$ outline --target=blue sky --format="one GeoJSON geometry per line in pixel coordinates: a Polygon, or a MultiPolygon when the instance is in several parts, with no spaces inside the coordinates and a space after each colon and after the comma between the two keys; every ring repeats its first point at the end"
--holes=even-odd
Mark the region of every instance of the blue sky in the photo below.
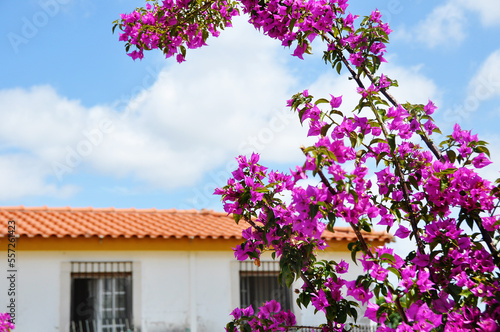
{"type": "MultiPolygon", "coordinates": [[[[213,187],[223,185],[234,165],[234,156],[254,150],[262,154],[262,162],[273,168],[287,169],[303,162],[299,146],[306,143],[304,130],[293,115],[283,106],[290,96],[307,88],[317,97],[343,94],[346,109],[358,100],[344,74],[341,78],[321,61],[321,49],[303,61],[290,57],[291,50],[282,48],[279,43],[258,33],[242,18],[236,19],[234,28],[224,31],[219,39],[209,39],[209,47],[188,52],[187,62],[180,65],[171,59],[165,61],[160,52],[148,52],[143,60],[135,62],[125,55],[124,46],[111,31],[111,21],[145,3],[140,1],[43,0],[0,3],[0,11],[4,13],[0,29],[0,76],[0,205],[148,208],[204,208],[223,210],[218,197],[212,197],[213,187]]],[[[498,126],[500,113],[500,3],[494,0],[412,1],[352,1],[350,9],[353,13],[368,14],[377,7],[394,30],[387,56],[389,63],[381,71],[400,82],[400,87],[393,92],[401,102],[425,103],[431,98],[439,108],[434,118],[445,134],[458,122],[491,143],[492,159],[498,163],[484,170],[485,176],[496,177],[500,155],[498,126]]]]}

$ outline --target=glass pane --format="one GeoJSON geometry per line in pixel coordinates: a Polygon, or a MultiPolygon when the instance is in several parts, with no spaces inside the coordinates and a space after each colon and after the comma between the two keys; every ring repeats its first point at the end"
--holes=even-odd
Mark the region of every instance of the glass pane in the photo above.
{"type": "Polygon", "coordinates": [[[97,276],[93,275],[88,278],[73,278],[72,283],[71,306],[71,321],[74,321],[78,330],[81,321],[82,327],[82,332],[103,332],[107,331],[111,332],[126,331],[127,326],[131,320],[131,310],[129,301],[131,300],[131,276],[123,277],[123,275],[115,278],[109,276],[97,276]]]}
{"type": "Polygon", "coordinates": [[[103,281],[104,285],[103,286],[103,291],[108,292],[112,292],[113,288],[113,279],[111,278],[104,278],[103,281]]]}
{"type": "Polygon", "coordinates": [[[113,311],[112,309],[104,309],[102,312],[102,316],[103,320],[110,319],[114,318],[113,311]]]}
{"type": "Polygon", "coordinates": [[[115,281],[116,282],[115,287],[115,291],[118,292],[125,292],[126,288],[126,282],[125,278],[116,278],[115,281]]]}
{"type": "Polygon", "coordinates": [[[280,285],[277,279],[277,275],[262,275],[260,276],[254,274],[250,275],[241,275],[240,279],[241,295],[241,306],[246,307],[250,305],[255,309],[263,305],[264,303],[273,299],[279,302],[284,310],[288,310],[291,309],[291,293],[289,289],[280,285]]]}
{"type": "Polygon", "coordinates": [[[115,298],[116,299],[116,303],[115,304],[116,308],[125,308],[126,304],[126,298],[125,294],[117,294],[115,298]]]}
{"type": "Polygon", "coordinates": [[[109,294],[105,294],[104,296],[103,294],[103,305],[102,305],[104,309],[108,308],[112,308],[113,306],[113,295],[109,294]]]}
{"type": "Polygon", "coordinates": [[[126,317],[126,313],[125,308],[121,308],[123,309],[116,309],[115,312],[115,318],[120,319],[120,322],[124,320],[126,317]]]}

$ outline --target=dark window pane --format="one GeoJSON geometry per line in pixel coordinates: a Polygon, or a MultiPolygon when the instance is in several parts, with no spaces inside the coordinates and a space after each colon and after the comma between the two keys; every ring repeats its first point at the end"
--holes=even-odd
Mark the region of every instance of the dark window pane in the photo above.
{"type": "Polygon", "coordinates": [[[115,277],[110,277],[109,274],[101,277],[95,273],[89,274],[89,278],[85,278],[85,273],[78,273],[77,277],[72,277],[71,290],[71,321],[70,332],[105,332],[103,331],[115,332],[125,328],[125,322],[132,322],[132,279],[131,275],[115,277]],[[113,325],[117,328],[113,331],[113,325]]]}
{"type": "Polygon", "coordinates": [[[75,323],[76,332],[96,332],[92,326],[92,322],[96,317],[98,308],[96,307],[97,301],[95,292],[96,288],[96,279],[73,278],[72,282],[71,297],[72,295],[71,308],[71,321],[75,323]]]}
{"type": "Polygon", "coordinates": [[[286,287],[279,285],[277,277],[277,273],[241,272],[240,277],[241,307],[246,307],[252,305],[255,310],[266,302],[274,299],[279,302],[283,310],[289,310],[292,308],[291,301],[291,291],[286,287]]]}

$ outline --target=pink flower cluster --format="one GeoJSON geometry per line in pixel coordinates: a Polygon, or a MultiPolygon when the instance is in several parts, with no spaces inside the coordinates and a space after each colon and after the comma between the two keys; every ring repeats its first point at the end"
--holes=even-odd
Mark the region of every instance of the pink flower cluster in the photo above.
{"type": "Polygon", "coordinates": [[[11,322],[11,318],[10,314],[6,313],[0,313],[0,332],[9,332],[15,328],[14,324],[11,322]]]}
{"type": "Polygon", "coordinates": [[[287,331],[296,324],[296,319],[294,315],[291,311],[282,310],[280,303],[274,300],[272,300],[265,303],[259,309],[257,314],[255,314],[252,306],[243,309],[235,308],[231,314],[234,318],[232,322],[228,323],[226,327],[226,332],[237,332],[239,327],[246,331],[246,326],[250,328],[253,331],[287,331]]]}
{"type": "Polygon", "coordinates": [[[377,57],[379,63],[387,61],[382,57],[386,51],[385,44],[391,31],[386,23],[382,23],[380,12],[375,11],[362,22],[364,34],[359,34],[354,27],[354,20],[359,17],[346,12],[348,0],[272,0],[265,2],[250,0],[243,0],[239,2],[228,0],[218,0],[202,5],[197,1],[189,0],[177,1],[169,0],[152,6],[148,3],[145,9],[140,8],[129,14],[122,14],[121,19],[114,22],[122,31],[118,40],[126,42],[127,53],[132,46],[137,48],[128,54],[134,59],[143,59],[144,50],[161,49],[167,58],[176,54],[178,62],[185,61],[186,48],[193,49],[203,46],[210,34],[216,38],[224,27],[231,27],[231,18],[239,14],[239,5],[244,13],[250,16],[249,22],[265,34],[281,41],[283,46],[290,47],[294,41],[298,41],[293,55],[303,59],[303,54],[307,52],[311,42],[319,35],[323,37],[331,36],[338,39],[336,44],[330,41],[328,51],[347,49],[351,52],[350,62],[359,68],[368,57],[377,57]]]}
{"type": "MultiPolygon", "coordinates": [[[[271,249],[277,253],[276,257],[282,257],[286,248],[296,247],[303,248],[310,244],[321,247],[320,236],[325,224],[340,217],[352,225],[372,227],[370,221],[392,228],[397,221],[396,236],[405,238],[414,233],[410,224],[406,228],[401,222],[409,219],[407,203],[411,206],[413,222],[420,225],[422,243],[430,248],[440,248],[431,255],[420,251],[405,259],[384,246],[363,253],[360,260],[366,273],[362,280],[347,281],[336,275],[322,280],[314,290],[306,283],[303,289],[304,294],[309,294],[311,305],[328,316],[340,309],[333,304],[344,300],[341,289],[346,286],[347,295],[368,306],[366,316],[381,324],[380,331],[430,331],[441,325],[450,330],[458,321],[465,322],[467,311],[456,309],[480,301],[492,309],[479,312],[474,326],[500,318],[498,271],[490,252],[477,245],[482,239],[473,239],[463,231],[455,218],[449,217],[455,208],[461,208],[460,219],[480,218],[490,232],[498,232],[500,222],[498,217],[489,216],[479,217],[478,213],[493,211],[499,200],[491,194],[493,186],[473,171],[475,164],[462,159],[463,165],[447,160],[436,160],[431,153],[409,140],[423,128],[409,125],[419,114],[410,114],[404,107],[388,108],[385,113],[385,122],[379,125],[367,118],[342,116],[339,122],[332,119],[330,112],[320,109],[305,90],[288,101],[288,105],[297,110],[302,121],[309,121],[310,128],[319,128],[319,132],[313,130],[318,142],[306,149],[306,160],[303,166],[297,166],[289,176],[279,173],[279,181],[272,171],[272,181],[266,184],[267,170],[257,163],[259,157],[254,154],[248,163],[245,157],[238,157],[240,166],[224,189],[218,189],[216,193],[222,195],[228,213],[243,215],[250,210],[256,217],[252,219],[260,226],[250,228],[243,233],[248,241],[234,251],[238,259],[258,258],[261,251],[271,249]],[[385,306],[396,312],[399,299],[410,295],[422,300],[408,303],[405,316],[406,320],[396,328],[384,325],[389,313],[375,316],[380,307],[371,301],[377,292],[383,292],[385,306]],[[391,164],[375,172],[380,200],[372,190],[367,163],[370,159],[377,160],[381,155],[400,164],[398,168],[391,164]],[[300,187],[299,181],[324,170],[330,177],[330,182],[321,181],[318,186],[300,187]],[[273,195],[291,190],[292,201],[287,205],[281,202],[277,205],[273,195]],[[384,132],[397,131],[401,140],[391,148],[390,139],[384,137],[384,132]],[[388,276],[394,272],[400,281],[397,287],[388,286],[388,276]],[[370,136],[370,143],[360,144],[360,137],[370,136]],[[349,163],[353,166],[351,172],[341,165],[349,163]],[[454,318],[453,324],[448,318],[450,314],[454,318]]],[[[303,269],[314,283],[316,278],[309,268],[313,260],[303,260],[303,269]]],[[[342,103],[334,96],[328,102],[332,110],[336,110],[342,103]]],[[[422,117],[435,110],[430,102],[422,108],[422,117]]],[[[455,127],[454,135],[463,139],[468,136],[455,127]]],[[[479,141],[471,139],[467,144],[475,145],[479,141]]]]}
{"type": "Polygon", "coordinates": [[[223,0],[214,1],[202,6],[198,1],[181,0],[183,1],[164,0],[161,5],[156,4],[152,6],[148,3],[146,8],[138,9],[129,14],[122,14],[120,22],[115,21],[115,27],[119,26],[122,31],[118,40],[126,42],[127,53],[133,45],[136,49],[127,54],[135,60],[144,58],[144,50],[161,49],[167,58],[177,54],[178,63],[185,61],[186,48],[193,49],[206,45],[206,40],[210,35],[217,37],[220,33],[219,28],[230,27],[232,17],[239,15],[238,11],[230,2],[223,0]]]}
{"type": "Polygon", "coordinates": [[[239,168],[232,173],[233,177],[229,179],[226,187],[222,189],[216,189],[215,194],[222,195],[224,200],[224,210],[238,218],[244,218],[248,221],[252,220],[254,225],[243,232],[243,237],[246,241],[235,248],[236,259],[244,260],[250,257],[258,259],[262,250],[267,246],[272,247],[278,257],[282,255],[284,248],[306,241],[307,244],[312,241],[322,248],[326,245],[320,237],[326,225],[318,220],[318,215],[311,216],[308,209],[308,202],[303,201],[303,197],[307,195],[306,192],[313,190],[313,187],[294,191],[293,198],[297,203],[293,206],[287,206],[273,198],[293,190],[295,182],[293,176],[274,171],[268,172],[266,168],[258,164],[259,154],[252,154],[251,159],[241,156],[237,158],[239,168]],[[266,229],[266,234],[261,233],[261,229],[266,229]],[[287,238],[286,244],[282,239],[287,238]]]}
{"type": "MultiPolygon", "coordinates": [[[[167,58],[176,55],[179,62],[185,61],[186,50],[203,46],[209,36],[218,36],[220,30],[231,25],[231,18],[242,10],[256,28],[288,47],[297,42],[293,55],[302,58],[318,35],[327,45],[324,59],[338,71],[345,67],[358,86],[357,91],[361,98],[354,115],[341,112],[342,96],[314,99],[307,90],[293,96],[286,104],[309,126],[308,135],[317,140],[311,146],[302,148],[306,160],[288,174],[269,170],[259,163],[259,154],[237,157],[238,166],[224,187],[216,189],[215,194],[222,196],[225,211],[233,216],[236,222],[246,222],[249,226],[243,233],[244,242],[233,250],[238,260],[253,259],[258,263],[263,251],[272,251],[272,257],[280,260],[280,282],[288,286],[299,278],[305,281],[297,300],[303,305],[311,304],[327,317],[326,331],[342,330],[349,317],[356,321],[359,304],[368,307],[363,315],[379,324],[378,331],[500,331],[500,259],[498,244],[500,240],[500,216],[496,210],[499,205],[500,187],[482,178],[476,170],[491,164],[486,143],[457,124],[452,133],[437,147],[431,137],[440,132],[431,117],[437,108],[431,100],[426,104],[399,104],[387,91],[396,83],[382,74],[376,74],[385,53],[390,29],[377,10],[357,22],[358,16],[347,12],[347,0],[218,0],[207,2],[187,0],[168,0],[141,8],[115,22],[122,32],[119,39],[136,49],[128,54],[133,58],[142,58],[144,50],[161,49],[167,58]],[[339,219],[351,226],[358,239],[349,245],[353,258],[363,265],[363,273],[354,280],[347,280],[340,276],[348,270],[346,262],[318,261],[314,253],[327,247],[322,235],[326,228],[332,229],[339,219]],[[387,247],[371,247],[364,234],[381,225],[399,238],[409,238],[416,242],[416,250],[402,258],[387,247]],[[303,179],[315,179],[317,185],[303,185],[303,179]]],[[[233,311],[233,321],[226,326],[227,331],[285,330],[296,323],[293,314],[282,311],[277,301],[269,301],[255,314],[251,307],[233,311]]]]}

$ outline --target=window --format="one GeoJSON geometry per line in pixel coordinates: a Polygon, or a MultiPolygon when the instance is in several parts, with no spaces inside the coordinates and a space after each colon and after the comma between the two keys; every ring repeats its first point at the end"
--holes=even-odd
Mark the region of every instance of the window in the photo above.
{"type": "Polygon", "coordinates": [[[132,262],[71,262],[71,315],[70,332],[123,332],[132,331],[132,262]]]}
{"type": "Polygon", "coordinates": [[[260,267],[257,267],[253,262],[247,261],[249,262],[240,262],[240,305],[242,308],[247,307],[251,304],[255,311],[266,302],[273,299],[279,302],[283,310],[292,310],[292,301],[291,290],[285,286],[281,286],[278,281],[278,277],[279,263],[274,261],[262,262],[260,267]]]}

